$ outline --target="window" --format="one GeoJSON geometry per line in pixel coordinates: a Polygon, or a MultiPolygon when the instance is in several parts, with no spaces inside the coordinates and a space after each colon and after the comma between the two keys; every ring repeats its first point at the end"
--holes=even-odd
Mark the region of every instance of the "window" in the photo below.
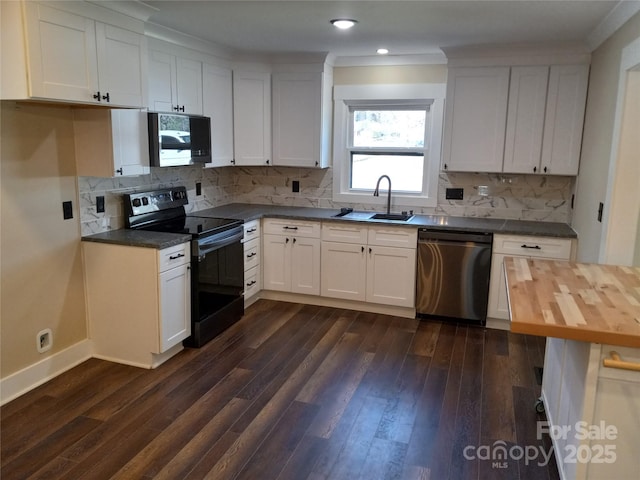
{"type": "MultiPolygon", "coordinates": [[[[379,177],[387,174],[391,179],[393,204],[405,206],[435,206],[440,155],[444,93],[445,85],[422,85],[336,86],[334,90],[335,107],[334,118],[334,200],[365,204],[375,204],[382,201],[372,195],[379,177]]],[[[380,188],[388,188],[385,181],[380,188]]]]}
{"type": "Polygon", "coordinates": [[[386,174],[393,178],[392,190],[398,192],[421,193],[423,184],[425,137],[428,107],[423,106],[412,109],[402,106],[393,106],[384,107],[350,107],[350,126],[348,146],[350,161],[350,189],[355,190],[371,190],[380,176],[386,174]]]}

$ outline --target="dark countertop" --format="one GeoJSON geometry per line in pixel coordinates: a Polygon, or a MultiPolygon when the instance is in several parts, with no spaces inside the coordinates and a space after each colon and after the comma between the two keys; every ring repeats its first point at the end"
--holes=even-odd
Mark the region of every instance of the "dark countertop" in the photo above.
{"type": "MultiPolygon", "coordinates": [[[[234,203],[228,205],[192,212],[190,215],[240,219],[246,222],[262,218],[278,218],[315,221],[358,222],[372,224],[406,226],[418,228],[422,227],[472,232],[489,232],[503,234],[577,238],[576,232],[566,223],[541,222],[470,217],[460,217],[441,215],[415,215],[410,221],[380,220],[373,220],[369,218],[374,212],[355,211],[343,217],[333,218],[340,211],[336,209],[234,203]]],[[[82,241],[90,241],[162,249],[189,241],[190,235],[120,229],[82,237],[82,241]]]]}
{"type": "Polygon", "coordinates": [[[125,229],[120,229],[81,237],[83,241],[116,244],[129,246],[154,248],[159,250],[191,241],[191,236],[186,234],[159,232],[154,232],[125,229]]]}
{"type": "Polygon", "coordinates": [[[403,225],[419,228],[423,227],[440,228],[463,231],[479,231],[505,234],[577,238],[576,232],[566,223],[528,221],[470,217],[460,217],[441,215],[415,215],[410,221],[376,220],[369,219],[373,212],[356,211],[343,217],[333,218],[338,213],[338,209],[298,207],[234,203],[229,205],[192,212],[191,215],[198,215],[241,219],[246,222],[265,217],[307,220],[328,220],[340,222],[348,221],[363,222],[370,224],[403,225]]]}

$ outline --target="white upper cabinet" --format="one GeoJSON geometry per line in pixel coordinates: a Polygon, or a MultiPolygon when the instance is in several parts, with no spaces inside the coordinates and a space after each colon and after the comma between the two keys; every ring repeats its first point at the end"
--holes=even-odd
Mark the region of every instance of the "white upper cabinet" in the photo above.
{"type": "Polygon", "coordinates": [[[450,171],[483,172],[501,172],[502,166],[505,132],[505,122],[509,90],[509,67],[466,68],[449,68],[446,99],[443,169],[450,171]]]}
{"type": "Polygon", "coordinates": [[[74,109],[74,138],[77,172],[78,176],[110,177],[121,176],[136,176],[150,173],[147,122],[147,114],[144,110],[124,109],[74,109]]]}
{"type": "Polygon", "coordinates": [[[273,85],[272,93],[273,145],[273,165],[327,168],[330,163],[331,141],[330,126],[332,107],[331,96],[332,76],[326,72],[290,72],[286,73],[274,73],[272,77],[273,85]]]}
{"type": "Polygon", "coordinates": [[[106,98],[108,105],[146,107],[147,103],[147,51],[146,38],[142,35],[113,26],[96,22],[96,41],[98,56],[98,88],[104,104],[106,98]]]}
{"type": "Polygon", "coordinates": [[[233,74],[233,101],[234,165],[271,165],[271,74],[267,72],[246,71],[236,70],[233,74]]]}
{"type": "Polygon", "coordinates": [[[589,65],[560,65],[552,66],[550,70],[542,151],[541,167],[544,173],[559,175],[577,175],[579,164],[588,82],[589,65]]]}
{"type": "Polygon", "coordinates": [[[458,171],[521,173],[565,175],[577,175],[579,162],[589,67],[585,64],[577,65],[474,67],[454,67],[449,70],[443,165],[443,170],[458,171]]]}
{"type": "Polygon", "coordinates": [[[149,50],[149,109],[153,111],[166,112],[178,112],[199,115],[203,115],[203,87],[202,66],[201,62],[179,57],[156,50],[149,50]]]}
{"type": "Polygon", "coordinates": [[[233,94],[232,73],[231,69],[204,63],[203,68],[203,114],[211,118],[211,136],[212,162],[205,165],[205,167],[217,167],[231,165],[234,157],[233,142],[233,94]]]}
{"type": "Polygon", "coordinates": [[[549,70],[547,66],[512,67],[507,117],[503,172],[510,173],[540,173],[540,162],[542,146],[542,141],[549,70]]]}
{"type": "MultiPolygon", "coordinates": [[[[24,88],[19,87],[20,81],[15,78],[11,81],[11,91],[2,94],[2,98],[35,98],[116,106],[143,107],[146,103],[146,40],[144,35],[118,27],[102,23],[86,17],[35,2],[23,2],[26,49],[25,51],[27,74],[23,80],[24,88]]],[[[21,25],[19,3],[6,11],[21,25]]],[[[6,46],[3,50],[3,69],[12,68],[4,63],[12,59],[10,55],[5,58],[6,46]]],[[[13,75],[25,75],[19,67],[13,75]]],[[[19,51],[21,46],[18,41],[13,48],[19,51]]]]}

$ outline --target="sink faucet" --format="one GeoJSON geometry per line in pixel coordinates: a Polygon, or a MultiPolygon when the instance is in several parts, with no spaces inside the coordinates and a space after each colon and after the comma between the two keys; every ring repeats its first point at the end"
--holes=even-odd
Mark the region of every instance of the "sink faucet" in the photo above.
{"type": "Polygon", "coordinates": [[[377,181],[376,187],[374,192],[373,195],[377,197],[378,195],[379,197],[379,189],[380,183],[383,178],[387,178],[389,185],[388,189],[387,208],[387,214],[390,214],[391,196],[391,180],[389,176],[387,175],[381,175],[377,181]]]}

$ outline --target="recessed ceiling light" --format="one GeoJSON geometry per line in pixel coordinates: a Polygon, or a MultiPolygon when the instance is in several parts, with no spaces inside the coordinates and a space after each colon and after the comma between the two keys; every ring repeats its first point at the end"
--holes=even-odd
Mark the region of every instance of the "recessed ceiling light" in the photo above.
{"type": "Polygon", "coordinates": [[[385,48],[379,48],[378,50],[377,48],[377,53],[381,55],[385,55],[389,53],[389,50],[385,48]]]}
{"type": "Polygon", "coordinates": [[[348,19],[335,19],[330,21],[330,23],[334,26],[339,29],[345,30],[353,27],[357,22],[356,20],[348,19]]]}

